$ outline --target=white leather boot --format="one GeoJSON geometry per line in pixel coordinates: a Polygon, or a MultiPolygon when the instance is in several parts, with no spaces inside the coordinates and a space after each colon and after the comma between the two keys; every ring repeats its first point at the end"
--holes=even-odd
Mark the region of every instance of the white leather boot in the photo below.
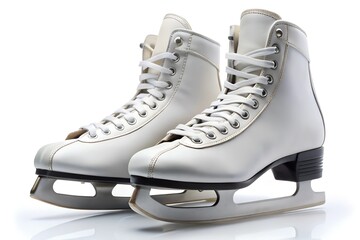
{"type": "Polygon", "coordinates": [[[313,89],[309,66],[309,55],[306,35],[298,26],[280,19],[279,15],[263,10],[248,10],[242,14],[240,26],[231,26],[230,51],[227,55],[229,62],[227,69],[228,77],[223,91],[207,110],[196,116],[187,125],[179,125],[175,130],[171,130],[161,144],[141,151],[133,156],[129,165],[131,181],[137,187],[130,202],[132,209],[146,216],[166,221],[215,221],[285,211],[314,206],[325,202],[325,193],[313,193],[310,183],[312,179],[320,178],[322,174],[323,145],[325,134],[323,118],[313,89]],[[293,196],[240,204],[234,204],[233,196],[236,191],[249,185],[265,172],[271,169],[276,179],[297,182],[297,189],[293,196]],[[151,187],[182,189],[190,190],[183,193],[168,197],[171,201],[171,206],[163,199],[159,200],[149,195],[151,187]],[[191,208],[189,203],[189,202],[209,201],[211,206],[205,207],[191,208]]]}
{"type": "Polygon", "coordinates": [[[128,163],[132,155],[140,150],[153,145],[160,141],[166,133],[180,123],[189,121],[194,114],[205,109],[218,94],[221,88],[218,75],[219,59],[219,44],[208,38],[192,31],[187,21],[177,15],[167,14],[164,19],[158,36],[148,35],[142,45],[143,51],[143,59],[140,63],[142,70],[140,77],[140,83],[134,98],[115,112],[100,122],[88,125],[75,132],[69,134],[66,140],[44,146],[37,153],[35,159],[36,174],[39,175],[31,191],[32,197],[46,202],[65,207],[83,209],[111,209],[128,208],[129,197],[113,197],[112,190],[118,184],[129,184],[128,163]],[[96,191],[96,196],[78,196],[58,194],[53,190],[53,184],[58,179],[72,180],[91,183],[96,191]]]}

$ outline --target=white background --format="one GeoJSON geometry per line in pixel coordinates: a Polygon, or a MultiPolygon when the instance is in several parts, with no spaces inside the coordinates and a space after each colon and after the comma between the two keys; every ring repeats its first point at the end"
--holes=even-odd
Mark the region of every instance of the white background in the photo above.
{"type": "MultiPolygon", "coordinates": [[[[76,239],[86,235],[88,239],[188,239],[199,239],[204,236],[208,239],[311,239],[311,234],[314,239],[354,239],[358,234],[356,221],[359,221],[358,172],[359,160],[358,137],[360,80],[358,75],[360,54],[358,9],[355,5],[356,1],[265,0],[209,1],[190,0],[174,1],[163,0],[141,1],[96,1],[86,0],[38,1],[0,0],[0,120],[1,134],[0,157],[1,165],[0,218],[6,223],[0,227],[0,234],[11,234],[1,239],[76,239]],[[227,50],[229,25],[239,24],[241,12],[249,8],[264,8],[276,12],[285,19],[302,27],[308,33],[313,78],[319,100],[323,110],[327,127],[327,136],[325,147],[324,177],[314,185],[317,189],[326,191],[327,203],[316,209],[214,225],[187,225],[169,224],[147,219],[130,212],[117,212],[113,213],[71,210],[59,208],[29,198],[29,191],[35,179],[33,160],[36,152],[43,144],[61,140],[71,131],[91,122],[100,120],[129,100],[137,87],[141,52],[139,45],[148,33],[156,34],[165,14],[171,12],[185,17],[196,31],[216,40],[222,44],[222,57],[227,50]]],[[[278,193],[294,185],[274,181],[268,173],[247,194],[278,193]]],[[[226,61],[222,58],[221,67],[223,80],[226,61]]]]}

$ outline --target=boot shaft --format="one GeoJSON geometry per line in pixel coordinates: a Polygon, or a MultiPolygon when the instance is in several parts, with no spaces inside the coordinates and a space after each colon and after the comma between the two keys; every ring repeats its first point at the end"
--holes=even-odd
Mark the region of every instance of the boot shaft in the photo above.
{"type": "MultiPolygon", "coordinates": [[[[245,139],[256,139],[261,145],[270,146],[272,141],[277,140],[280,146],[284,144],[279,152],[274,148],[272,154],[279,156],[316,148],[322,146],[325,138],[325,126],[320,107],[314,91],[309,67],[310,61],[306,34],[302,29],[292,23],[276,19],[277,14],[262,10],[248,10],[243,15],[251,14],[253,22],[257,14],[263,19],[267,13],[273,21],[268,30],[268,34],[263,36],[263,45],[258,43],[258,48],[271,47],[277,46],[278,52],[262,59],[274,62],[274,68],[265,68],[258,72],[259,76],[266,76],[270,84],[253,86],[265,89],[263,96],[251,94],[244,96],[255,101],[257,106],[250,107],[243,104],[238,107],[247,111],[250,115],[245,119],[239,119],[240,124],[239,128],[228,127],[229,133],[225,135],[218,134],[216,141],[205,138],[202,144],[193,143],[190,139],[184,138],[183,143],[192,147],[199,148],[217,145],[234,138],[240,134],[245,139]]],[[[250,47],[238,46],[250,41],[241,32],[245,24],[241,26],[235,25],[230,27],[229,53],[236,53],[240,49],[256,50],[254,46],[250,47]],[[243,39],[238,40],[241,35],[243,39]]],[[[229,74],[227,81],[234,82],[243,80],[230,74],[229,74]]],[[[231,68],[238,68],[233,60],[229,60],[227,65],[231,68]]],[[[228,93],[228,89],[224,89],[224,93],[228,93]]],[[[255,27],[253,31],[258,31],[255,27]]]]}
{"type": "Polygon", "coordinates": [[[210,39],[190,30],[190,26],[185,20],[178,16],[171,14],[165,16],[161,29],[158,36],[152,35],[147,36],[141,46],[143,50],[143,60],[140,64],[142,68],[139,87],[133,98],[120,109],[99,123],[92,124],[68,135],[67,141],[46,145],[39,150],[35,158],[35,168],[84,175],[128,178],[127,166],[131,156],[142,149],[156,144],[167,132],[181,123],[189,121],[193,116],[207,107],[220,91],[219,76],[219,44],[210,39]],[[96,133],[91,136],[91,130],[96,133]]]}

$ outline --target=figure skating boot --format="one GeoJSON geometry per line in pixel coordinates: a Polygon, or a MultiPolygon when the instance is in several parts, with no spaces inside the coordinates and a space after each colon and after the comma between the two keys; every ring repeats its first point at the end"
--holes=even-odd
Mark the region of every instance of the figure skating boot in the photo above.
{"type": "Polygon", "coordinates": [[[132,155],[142,149],[152,146],[161,140],[164,135],[178,124],[189,121],[193,115],[205,109],[220,92],[220,84],[218,75],[219,57],[219,44],[205,37],[192,31],[187,21],[179,16],[168,14],[164,19],[158,36],[148,35],[142,45],[143,51],[143,59],[140,63],[142,70],[137,91],[134,97],[121,108],[100,122],[88,125],[75,132],[69,134],[65,141],[47,145],[40,149],[35,158],[36,173],[38,177],[31,191],[31,197],[60,206],[81,209],[117,209],[128,208],[129,197],[115,197],[112,193],[113,188],[118,184],[129,184],[128,163],[132,155]],[[52,187],[57,179],[90,182],[97,193],[93,196],[77,196],[66,194],[57,194],[52,187]]]}
{"type": "Polygon", "coordinates": [[[323,145],[325,134],[323,118],[313,89],[309,66],[309,55],[306,35],[298,26],[280,19],[279,15],[263,10],[248,10],[242,14],[240,26],[231,26],[230,51],[227,55],[228,63],[227,71],[228,75],[223,91],[207,110],[196,116],[187,125],[180,125],[169,133],[159,145],[140,151],[130,159],[129,170],[131,181],[136,187],[130,202],[131,208],[140,214],[161,220],[175,222],[189,221],[193,222],[225,220],[280,212],[315,206],[325,203],[325,194],[313,192],[311,188],[311,180],[322,177],[323,145]],[[245,203],[235,204],[233,199],[235,191],[248,186],[270,169],[277,180],[293,181],[297,183],[297,190],[292,196],[245,203]],[[168,195],[171,205],[150,195],[150,188],[186,189],[185,195],[193,195],[197,197],[184,199],[176,195],[168,195]],[[198,207],[201,202],[206,206],[198,207]]]}

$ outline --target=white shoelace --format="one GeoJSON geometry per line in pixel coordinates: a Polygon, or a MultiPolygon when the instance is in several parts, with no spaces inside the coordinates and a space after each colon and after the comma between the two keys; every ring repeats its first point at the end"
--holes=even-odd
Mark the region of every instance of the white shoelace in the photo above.
{"type": "MultiPolygon", "coordinates": [[[[105,117],[100,123],[92,123],[86,126],[83,126],[81,129],[87,130],[90,137],[96,137],[97,135],[96,131],[99,129],[105,134],[109,134],[110,131],[106,123],[112,123],[116,128],[120,130],[124,129],[124,125],[119,123],[119,119],[123,117],[129,124],[135,124],[136,118],[135,120],[134,114],[138,114],[141,116],[146,116],[146,109],[143,104],[148,105],[151,109],[155,109],[157,106],[156,100],[163,100],[165,96],[160,89],[165,89],[171,87],[171,82],[157,81],[161,73],[172,75],[175,71],[172,69],[166,68],[155,63],[155,62],[167,59],[176,60],[179,58],[175,53],[165,52],[166,53],[161,53],[139,63],[143,70],[148,69],[152,69],[159,73],[158,74],[152,73],[144,73],[139,76],[140,83],[137,89],[139,93],[136,97],[117,110],[112,115],[105,117]]],[[[154,50],[151,47],[147,45],[142,46],[152,51],[154,50]]]]}
{"type": "Polygon", "coordinates": [[[276,68],[276,62],[272,61],[259,59],[259,58],[274,54],[279,52],[278,47],[268,47],[252,51],[244,55],[233,53],[226,54],[226,58],[234,61],[234,66],[240,64],[245,67],[240,70],[230,67],[226,67],[226,72],[231,75],[242,78],[239,82],[232,83],[226,80],[224,84],[225,91],[218,96],[217,100],[213,102],[209,108],[205,110],[200,114],[195,116],[192,121],[190,121],[188,125],[181,124],[169,132],[171,134],[189,137],[194,143],[202,143],[202,133],[204,133],[208,138],[213,139],[217,138],[212,128],[215,128],[223,134],[227,134],[228,130],[224,123],[229,122],[232,127],[237,128],[241,125],[236,118],[236,114],[245,119],[249,118],[249,114],[246,110],[242,110],[239,105],[244,104],[254,108],[258,105],[257,101],[246,97],[250,94],[262,96],[266,96],[266,92],[265,89],[260,88],[259,85],[267,85],[271,83],[270,76],[260,76],[252,73],[267,68],[276,68]]]}

